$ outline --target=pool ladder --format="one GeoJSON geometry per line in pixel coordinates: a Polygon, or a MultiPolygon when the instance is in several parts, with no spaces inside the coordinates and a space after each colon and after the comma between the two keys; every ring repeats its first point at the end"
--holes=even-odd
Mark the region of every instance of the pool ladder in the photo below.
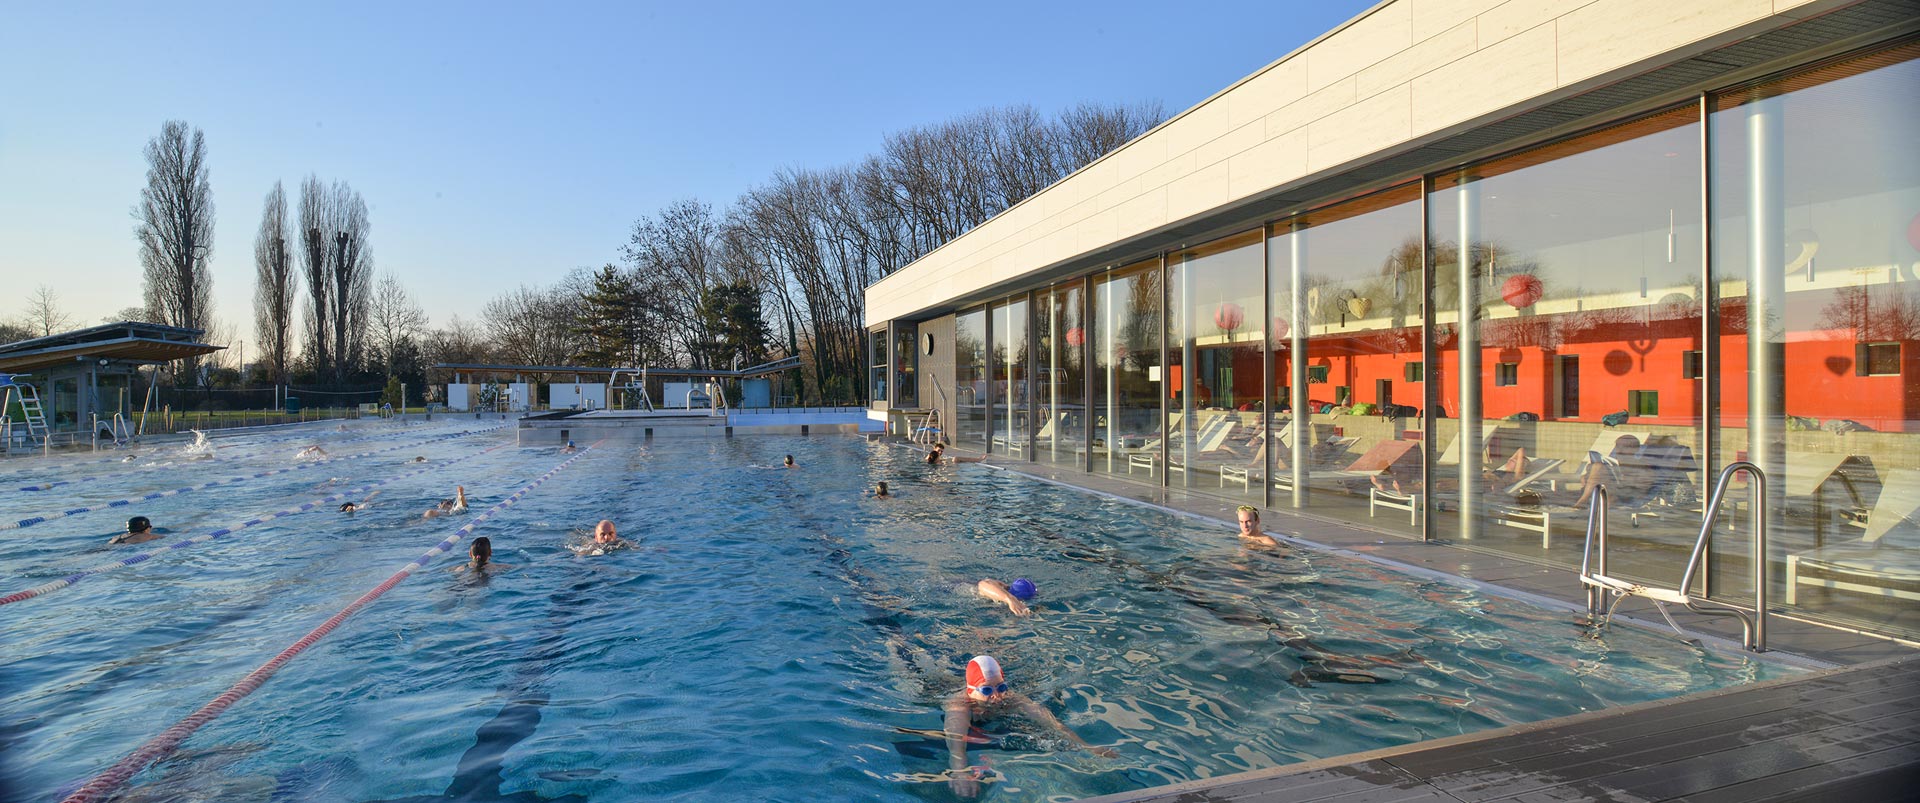
{"type": "Polygon", "coordinates": [[[1735,616],[1743,625],[1743,647],[1752,652],[1766,652],[1767,588],[1767,508],[1766,476],[1758,466],[1745,460],[1729,464],[1719,475],[1713,494],[1707,501],[1700,533],[1677,588],[1662,588],[1616,577],[1608,574],[1608,494],[1604,485],[1594,489],[1579,579],[1587,589],[1589,613],[1597,617],[1598,627],[1605,627],[1616,607],[1628,596],[1641,596],[1653,601],[1663,617],[1679,633],[1680,628],[1667,613],[1665,604],[1677,604],[1701,614],[1735,616]],[[1705,585],[1701,596],[1690,594],[1699,576],[1722,503],[1735,475],[1743,471],[1750,475],[1752,533],[1754,545],[1753,578],[1755,601],[1752,609],[1708,599],[1705,585]]]}

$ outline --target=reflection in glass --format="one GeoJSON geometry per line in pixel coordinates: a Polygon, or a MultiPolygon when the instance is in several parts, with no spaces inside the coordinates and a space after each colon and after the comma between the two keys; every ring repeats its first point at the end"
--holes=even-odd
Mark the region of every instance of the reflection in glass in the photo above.
{"type": "Polygon", "coordinates": [[[1613,573],[1675,584],[1700,522],[1703,387],[1686,369],[1689,354],[1703,349],[1698,108],[1685,107],[1486,163],[1435,181],[1430,206],[1435,272],[1435,345],[1440,358],[1442,417],[1432,442],[1445,444],[1436,462],[1437,533],[1574,564],[1578,560],[1592,487],[1607,485],[1615,516],[1636,526],[1616,528],[1613,573]]]}
{"type": "Polygon", "coordinates": [[[992,451],[1026,458],[1031,439],[1029,370],[1031,359],[1028,339],[1029,323],[1027,316],[1028,304],[1024,296],[991,305],[991,324],[993,387],[990,414],[994,431],[992,451]]]}
{"type": "Polygon", "coordinates": [[[1268,267],[1272,297],[1273,395],[1278,412],[1267,423],[1274,506],[1312,509],[1321,514],[1412,534],[1417,533],[1415,494],[1421,492],[1419,409],[1424,372],[1406,367],[1420,364],[1420,225],[1417,187],[1403,187],[1301,215],[1270,228],[1268,267]],[[1376,492],[1404,494],[1400,499],[1375,499],[1376,492]]]}
{"type": "Polygon", "coordinates": [[[1035,387],[1040,409],[1041,426],[1035,435],[1036,456],[1043,461],[1066,465],[1079,465],[1086,453],[1085,355],[1087,348],[1087,333],[1082,309],[1085,293],[1081,282],[1072,282],[1036,294],[1035,330],[1038,334],[1035,387]]]}
{"type": "MultiPolygon", "coordinates": [[[[1920,382],[1920,157],[1913,142],[1919,128],[1920,46],[1909,44],[1717,97],[1712,116],[1716,274],[1720,296],[1722,460],[1747,459],[1761,466],[1768,477],[1771,599],[1910,636],[1920,631],[1920,382]]],[[[1747,540],[1733,537],[1718,552],[1713,594],[1733,601],[1750,598],[1747,540]]],[[[1743,483],[1723,513],[1747,512],[1743,483]]]]}
{"type": "Polygon", "coordinates": [[[1166,465],[1170,484],[1224,490],[1264,499],[1261,488],[1249,482],[1251,464],[1260,454],[1262,386],[1261,342],[1264,338],[1262,292],[1262,233],[1256,230],[1174,253],[1168,256],[1168,390],[1170,410],[1176,409],[1166,465]]]}
{"type": "Polygon", "coordinates": [[[956,315],[954,342],[957,377],[955,383],[954,404],[956,412],[955,445],[984,452],[988,444],[988,423],[989,381],[987,339],[987,310],[980,308],[956,315]]]}
{"type": "Polygon", "coordinates": [[[918,407],[918,363],[919,351],[916,347],[918,328],[916,324],[896,322],[893,326],[893,394],[893,407],[903,409],[918,407]]]}
{"type": "Polygon", "coordinates": [[[1094,365],[1092,404],[1094,417],[1093,470],[1111,473],[1153,472],[1161,452],[1164,432],[1160,392],[1161,281],[1160,262],[1157,258],[1110,271],[1095,278],[1091,327],[1092,358],[1094,365]]]}

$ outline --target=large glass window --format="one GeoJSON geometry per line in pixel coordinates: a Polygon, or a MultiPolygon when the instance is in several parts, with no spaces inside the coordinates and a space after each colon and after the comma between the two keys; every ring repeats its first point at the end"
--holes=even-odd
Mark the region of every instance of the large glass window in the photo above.
{"type": "Polygon", "coordinates": [[[1095,277],[1090,339],[1094,366],[1092,466],[1095,471],[1118,473],[1141,473],[1143,479],[1156,470],[1163,449],[1166,421],[1162,414],[1161,383],[1161,261],[1156,258],[1106,272],[1095,277]]]}
{"type": "Polygon", "coordinates": [[[870,402],[878,407],[887,400],[888,372],[888,337],[887,330],[883,328],[870,333],[870,365],[869,376],[870,402]]]}
{"type": "Polygon", "coordinates": [[[1431,442],[1441,444],[1430,486],[1438,503],[1434,533],[1571,564],[1578,562],[1592,488],[1606,485],[1615,516],[1637,526],[1616,528],[1613,573],[1676,583],[1700,524],[1702,384],[1686,374],[1687,353],[1702,349],[1701,188],[1698,107],[1684,107],[1486,163],[1436,180],[1430,202],[1441,417],[1431,442]]]}
{"type": "Polygon", "coordinates": [[[1034,435],[1038,459],[1062,465],[1080,465],[1087,452],[1085,355],[1087,348],[1087,332],[1083,315],[1085,293],[1082,282],[1077,281],[1053,287],[1037,295],[1034,328],[1036,339],[1035,393],[1040,411],[1040,427],[1034,435]]]}
{"type": "Polygon", "coordinates": [[[1027,456],[1032,434],[1029,378],[1031,363],[1028,336],[1028,302],[1023,296],[991,305],[991,354],[993,378],[993,394],[990,413],[994,432],[992,450],[1019,457],[1027,456]]]}
{"type": "Polygon", "coordinates": [[[1165,467],[1171,484],[1234,493],[1264,500],[1263,489],[1252,481],[1254,461],[1264,457],[1257,444],[1264,433],[1261,425],[1263,317],[1262,232],[1256,230],[1173,253],[1167,259],[1168,312],[1168,349],[1167,390],[1172,432],[1165,467]]]}
{"type": "Polygon", "coordinates": [[[918,406],[918,357],[917,338],[918,328],[916,324],[896,322],[893,326],[893,405],[898,408],[913,408],[918,406]]]}
{"type": "Polygon", "coordinates": [[[956,314],[954,342],[957,375],[954,388],[955,421],[954,426],[955,445],[984,452],[987,448],[989,435],[988,406],[990,398],[987,309],[981,308],[956,314]]]}
{"type": "MultiPolygon", "coordinates": [[[[1920,628],[1920,393],[1920,210],[1920,104],[1913,102],[1920,83],[1920,45],[1908,44],[1716,97],[1712,121],[1715,268],[1720,296],[1721,460],[1747,459],[1768,475],[1773,601],[1912,635],[1920,628]]],[[[1751,598],[1744,524],[1717,549],[1715,596],[1751,598]]],[[[1749,515],[1744,484],[1738,484],[1722,514],[1749,515]]]]}
{"type": "Polygon", "coordinates": [[[1420,320],[1421,254],[1418,188],[1410,185],[1301,215],[1270,228],[1268,248],[1275,415],[1268,416],[1266,447],[1275,507],[1311,509],[1319,514],[1417,535],[1418,494],[1422,492],[1419,410],[1426,374],[1411,382],[1408,364],[1421,361],[1420,320]]]}

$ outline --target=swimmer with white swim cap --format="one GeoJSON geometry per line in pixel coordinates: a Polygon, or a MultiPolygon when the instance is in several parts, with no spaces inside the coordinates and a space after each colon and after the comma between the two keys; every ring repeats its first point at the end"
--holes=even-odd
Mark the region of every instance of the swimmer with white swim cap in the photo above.
{"type": "Polygon", "coordinates": [[[945,709],[945,733],[950,755],[949,785],[961,797],[971,798],[978,795],[981,775],[978,769],[969,766],[966,755],[969,732],[975,722],[996,719],[1010,714],[1022,716],[1060,734],[1075,746],[1106,757],[1118,757],[1111,748],[1091,746],[1055,717],[1050,711],[1019,692],[1010,690],[1003,670],[994,658],[984,655],[971,658],[966,669],[966,687],[950,696],[945,709]]]}
{"type": "Polygon", "coordinates": [[[1011,612],[1017,616],[1028,616],[1031,612],[1025,602],[1032,599],[1037,593],[1037,587],[1027,578],[1019,578],[1009,584],[990,578],[980,580],[975,587],[975,593],[981,597],[995,600],[1006,604],[1011,612]]]}

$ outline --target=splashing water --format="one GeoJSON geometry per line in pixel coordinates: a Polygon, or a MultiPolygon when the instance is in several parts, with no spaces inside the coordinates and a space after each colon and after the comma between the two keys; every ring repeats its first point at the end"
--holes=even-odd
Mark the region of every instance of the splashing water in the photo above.
{"type": "Polygon", "coordinates": [[[194,441],[182,450],[185,454],[193,458],[201,458],[212,457],[216,449],[205,432],[197,430],[191,430],[194,436],[194,441]]]}

